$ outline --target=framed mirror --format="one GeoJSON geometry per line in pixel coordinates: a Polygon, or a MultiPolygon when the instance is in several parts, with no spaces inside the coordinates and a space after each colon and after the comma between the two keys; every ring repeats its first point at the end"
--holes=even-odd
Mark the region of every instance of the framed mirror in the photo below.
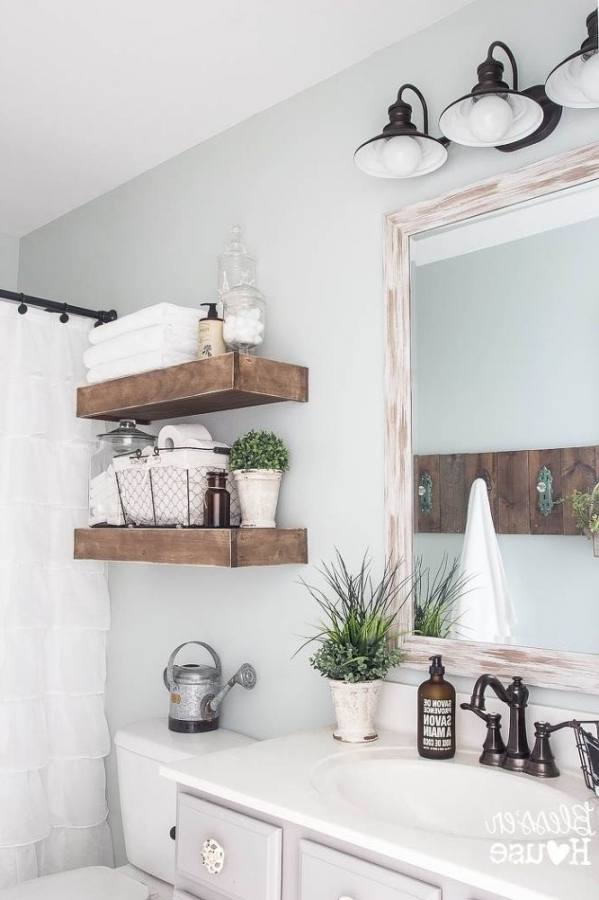
{"type": "Polygon", "coordinates": [[[389,215],[386,222],[385,261],[387,346],[386,355],[386,452],[385,497],[388,555],[412,573],[412,592],[398,614],[409,665],[425,667],[432,653],[442,653],[451,672],[474,677],[488,670],[500,676],[523,675],[530,685],[599,693],[599,556],[599,540],[579,530],[593,516],[587,500],[599,476],[599,143],[389,215]]]}

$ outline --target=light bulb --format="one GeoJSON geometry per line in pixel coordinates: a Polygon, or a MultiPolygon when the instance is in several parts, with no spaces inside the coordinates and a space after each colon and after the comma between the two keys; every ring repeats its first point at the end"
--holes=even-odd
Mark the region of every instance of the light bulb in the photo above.
{"type": "Polygon", "coordinates": [[[580,72],[579,80],[581,89],[587,98],[591,101],[599,103],[599,52],[595,52],[590,58],[583,62],[580,72]]]}
{"type": "Polygon", "coordinates": [[[513,122],[513,113],[510,105],[506,99],[496,94],[490,94],[481,97],[474,102],[468,116],[468,122],[471,132],[481,141],[488,144],[495,144],[507,135],[513,122]]]}
{"type": "Polygon", "coordinates": [[[390,174],[397,177],[408,177],[416,172],[422,160],[422,152],[418,141],[413,137],[406,135],[397,135],[386,140],[381,152],[381,161],[390,174]]]}

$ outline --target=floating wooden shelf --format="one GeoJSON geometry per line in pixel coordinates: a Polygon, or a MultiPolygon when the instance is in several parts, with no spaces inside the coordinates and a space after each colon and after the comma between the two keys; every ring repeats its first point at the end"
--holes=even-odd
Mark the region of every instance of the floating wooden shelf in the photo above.
{"type": "Polygon", "coordinates": [[[128,418],[144,423],[159,419],[167,419],[286,401],[306,402],[308,398],[308,368],[256,357],[228,353],[219,356],[81,387],[77,390],[77,417],[113,421],[128,418]]]}
{"type": "Polygon", "coordinates": [[[264,566],[307,563],[307,531],[303,529],[193,529],[165,528],[123,528],[98,527],[75,529],[75,559],[212,566],[233,568],[237,567],[264,566]]]}

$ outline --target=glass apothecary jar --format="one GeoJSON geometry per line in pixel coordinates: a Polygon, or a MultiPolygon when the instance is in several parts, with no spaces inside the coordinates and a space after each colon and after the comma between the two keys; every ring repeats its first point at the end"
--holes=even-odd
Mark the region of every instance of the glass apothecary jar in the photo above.
{"type": "Polygon", "coordinates": [[[97,435],[97,444],[90,461],[89,494],[89,526],[110,525],[122,525],[123,521],[114,469],[112,463],[115,457],[125,454],[133,454],[138,450],[142,451],[147,447],[153,447],[156,439],[153,435],[144,432],[137,428],[135,420],[121,420],[117,428],[97,435]]]}
{"type": "Polygon", "coordinates": [[[240,225],[234,225],[231,230],[230,239],[218,260],[218,291],[221,298],[229,291],[239,285],[256,285],[256,261],[247,251],[242,241],[240,225]]]}
{"type": "Polygon", "coordinates": [[[257,288],[249,285],[240,285],[225,293],[222,298],[224,323],[223,328],[223,337],[229,349],[249,354],[262,344],[264,339],[266,303],[263,296],[257,288]]]}

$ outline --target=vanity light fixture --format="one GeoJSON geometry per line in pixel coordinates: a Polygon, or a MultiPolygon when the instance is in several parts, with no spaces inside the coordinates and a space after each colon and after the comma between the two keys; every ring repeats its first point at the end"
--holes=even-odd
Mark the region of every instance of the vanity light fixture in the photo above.
{"type": "Polygon", "coordinates": [[[517,64],[514,55],[508,46],[502,41],[494,41],[489,47],[487,56],[477,69],[478,81],[470,93],[451,103],[443,112],[439,121],[440,130],[451,141],[468,147],[493,147],[506,151],[516,150],[542,140],[550,134],[558,124],[562,112],[561,107],[549,100],[541,84],[519,92],[517,64]],[[505,65],[492,54],[498,49],[502,50],[508,58],[512,71],[512,88],[502,79],[505,65]]]}
{"type": "Polygon", "coordinates": [[[553,69],[547,79],[545,87],[548,96],[555,102],[567,107],[578,108],[599,108],[599,67],[598,10],[593,10],[586,19],[588,36],[582,44],[580,49],[569,56],[553,69]]]}
{"type": "Polygon", "coordinates": [[[388,108],[389,122],[384,128],[382,133],[364,143],[355,151],[354,158],[356,166],[368,175],[385,178],[410,178],[428,174],[440,168],[447,160],[446,140],[432,137],[428,132],[428,109],[423,94],[414,85],[407,83],[400,87],[396,102],[388,108]],[[423,130],[419,131],[411,120],[412,106],[403,100],[403,92],[410,89],[419,98],[423,112],[423,130]]]}

